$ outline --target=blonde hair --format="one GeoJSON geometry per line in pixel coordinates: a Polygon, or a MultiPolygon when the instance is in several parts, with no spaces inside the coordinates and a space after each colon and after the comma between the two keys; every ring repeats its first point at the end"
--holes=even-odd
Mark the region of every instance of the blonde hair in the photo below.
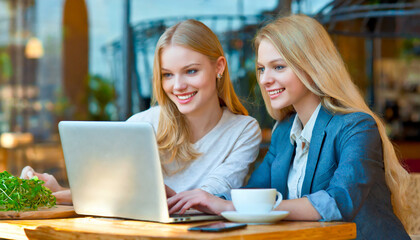
{"type": "MultiPolygon", "coordinates": [[[[357,87],[352,81],[350,76],[341,57],[323,26],[314,19],[304,15],[294,15],[286,17],[280,18],[270,23],[264,27],[257,33],[254,43],[257,55],[258,57],[258,47],[262,40],[267,40],[273,44],[287,64],[294,72],[306,87],[316,95],[320,97],[322,105],[331,112],[336,113],[342,113],[363,112],[372,116],[377,124],[382,141],[385,170],[385,180],[390,190],[394,211],[404,224],[408,208],[405,194],[407,187],[409,174],[401,165],[397,157],[393,146],[386,133],[384,125],[379,117],[371,111],[365,102],[357,87]]],[[[290,114],[294,111],[292,107],[276,110],[271,107],[270,100],[267,93],[261,88],[266,107],[270,115],[275,119],[280,121],[290,114]]]]}
{"type": "MultiPolygon", "coordinates": [[[[167,29],[162,35],[158,41],[154,56],[153,79],[153,102],[160,104],[160,114],[157,135],[157,140],[161,154],[165,160],[161,163],[166,174],[172,174],[182,170],[192,161],[200,155],[194,148],[190,140],[190,130],[183,114],[181,114],[175,104],[169,98],[163,90],[162,82],[160,56],[163,48],[172,45],[182,46],[207,56],[214,64],[220,56],[225,56],[222,47],[217,37],[207,26],[200,22],[195,20],[190,19],[179,23],[167,29]],[[178,162],[179,170],[170,173],[165,169],[165,164],[173,162],[175,160],[178,162]]],[[[247,111],[240,101],[235,92],[230,79],[227,64],[220,80],[214,79],[218,94],[220,105],[225,106],[234,114],[248,115],[247,111]]]]}

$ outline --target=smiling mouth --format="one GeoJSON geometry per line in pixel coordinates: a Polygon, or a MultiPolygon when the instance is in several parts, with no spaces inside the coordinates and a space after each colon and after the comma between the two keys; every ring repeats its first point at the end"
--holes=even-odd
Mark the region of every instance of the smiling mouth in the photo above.
{"type": "Polygon", "coordinates": [[[282,88],[284,89],[280,89],[269,91],[267,91],[269,95],[274,95],[282,92],[286,89],[282,88]]]}
{"type": "Polygon", "coordinates": [[[186,100],[192,97],[198,93],[196,92],[186,95],[176,95],[177,98],[181,100],[186,100]]]}

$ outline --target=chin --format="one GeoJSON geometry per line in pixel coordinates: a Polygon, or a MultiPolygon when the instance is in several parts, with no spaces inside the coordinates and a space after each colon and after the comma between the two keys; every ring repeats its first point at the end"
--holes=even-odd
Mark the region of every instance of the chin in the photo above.
{"type": "Polygon", "coordinates": [[[289,106],[291,106],[286,104],[280,103],[271,103],[271,106],[273,110],[280,110],[289,106]]]}
{"type": "Polygon", "coordinates": [[[185,115],[190,113],[194,111],[195,110],[190,107],[181,106],[177,106],[178,109],[181,114],[185,115]]]}

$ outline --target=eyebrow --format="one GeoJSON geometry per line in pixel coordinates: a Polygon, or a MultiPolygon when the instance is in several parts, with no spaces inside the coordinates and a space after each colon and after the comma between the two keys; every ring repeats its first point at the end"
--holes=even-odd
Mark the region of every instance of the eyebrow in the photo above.
{"type": "MultiPolygon", "coordinates": [[[[277,58],[277,59],[272,60],[268,63],[271,64],[277,62],[281,62],[285,63],[285,60],[281,58],[277,58]]],[[[264,65],[258,62],[256,63],[259,65],[264,65]]]]}
{"type": "MultiPolygon", "coordinates": [[[[202,64],[196,63],[191,63],[193,64],[189,64],[183,67],[182,69],[187,69],[193,66],[199,66],[202,64]]],[[[163,71],[170,71],[170,70],[163,68],[160,69],[163,71]]]]}

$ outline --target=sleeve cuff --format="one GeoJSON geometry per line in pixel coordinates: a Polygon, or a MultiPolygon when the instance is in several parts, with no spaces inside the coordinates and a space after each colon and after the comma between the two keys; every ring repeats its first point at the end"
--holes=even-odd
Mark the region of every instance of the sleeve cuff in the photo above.
{"type": "Polygon", "coordinates": [[[227,192],[219,194],[214,195],[222,199],[231,201],[232,200],[231,197],[230,191],[227,191],[227,192]]]}
{"type": "Polygon", "coordinates": [[[202,186],[199,188],[209,193],[214,195],[214,191],[211,190],[213,189],[207,186],[202,186]]]}
{"type": "Polygon", "coordinates": [[[306,195],[303,197],[307,197],[310,202],[322,217],[320,221],[335,221],[342,220],[342,216],[337,206],[335,199],[330,196],[325,190],[321,190],[312,194],[306,195]]]}

